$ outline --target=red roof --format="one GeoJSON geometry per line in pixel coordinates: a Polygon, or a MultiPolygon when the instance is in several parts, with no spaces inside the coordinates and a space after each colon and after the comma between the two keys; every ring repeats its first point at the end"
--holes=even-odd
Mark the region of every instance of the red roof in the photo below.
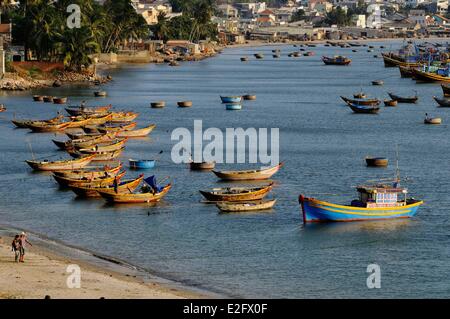
{"type": "Polygon", "coordinates": [[[272,14],[273,16],[274,12],[268,9],[265,10],[259,13],[259,15],[270,15],[272,14]]]}

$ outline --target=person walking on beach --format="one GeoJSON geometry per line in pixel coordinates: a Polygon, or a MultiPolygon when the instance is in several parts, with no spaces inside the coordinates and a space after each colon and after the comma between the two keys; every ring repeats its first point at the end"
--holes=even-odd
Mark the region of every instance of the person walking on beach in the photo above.
{"type": "Polygon", "coordinates": [[[12,250],[15,254],[15,262],[18,263],[19,261],[20,254],[21,250],[20,243],[20,236],[16,234],[12,242],[12,250]]]}
{"type": "Polygon", "coordinates": [[[20,257],[19,262],[22,262],[23,264],[24,260],[26,244],[29,244],[31,247],[32,245],[27,239],[26,233],[24,232],[22,232],[20,236],[20,257]]]}

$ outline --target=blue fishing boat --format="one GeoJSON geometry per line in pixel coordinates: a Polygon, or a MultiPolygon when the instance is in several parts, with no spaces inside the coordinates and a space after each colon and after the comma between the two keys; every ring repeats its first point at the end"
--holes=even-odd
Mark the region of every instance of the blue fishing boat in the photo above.
{"type": "Polygon", "coordinates": [[[139,160],[129,159],[129,164],[131,169],[150,169],[155,167],[156,161],[157,160],[139,160]]]}
{"type": "Polygon", "coordinates": [[[407,198],[407,189],[398,186],[396,181],[393,186],[384,184],[377,184],[369,186],[358,186],[357,190],[359,194],[359,198],[352,201],[350,205],[341,205],[306,197],[299,195],[299,202],[302,207],[303,223],[322,222],[337,222],[352,221],[375,220],[401,218],[409,218],[415,215],[419,207],[424,202],[411,198],[407,198]]]}
{"type": "Polygon", "coordinates": [[[229,110],[240,110],[242,109],[242,105],[239,103],[230,103],[226,104],[226,109],[229,110]]]}
{"type": "Polygon", "coordinates": [[[222,103],[240,103],[242,100],[242,96],[220,96],[222,103]]]}

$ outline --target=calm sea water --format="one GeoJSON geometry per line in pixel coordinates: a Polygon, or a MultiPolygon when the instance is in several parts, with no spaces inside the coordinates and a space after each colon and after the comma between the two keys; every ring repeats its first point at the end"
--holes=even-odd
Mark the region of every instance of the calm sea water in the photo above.
{"type": "MultiPolygon", "coordinates": [[[[170,176],[174,186],[166,199],[155,207],[139,206],[107,206],[100,200],[77,200],[71,191],[61,191],[48,174],[33,173],[23,161],[31,157],[30,144],[36,157],[58,158],[65,156],[52,143],[53,134],[32,134],[25,130],[14,129],[10,121],[15,113],[18,118],[49,118],[60,106],[31,102],[30,92],[2,93],[1,102],[7,104],[8,112],[0,114],[0,222],[19,226],[71,244],[123,259],[164,276],[231,296],[254,297],[332,297],[449,297],[450,230],[450,167],[449,110],[437,108],[431,96],[443,94],[438,84],[417,84],[409,79],[401,79],[396,68],[383,68],[382,59],[373,57],[380,49],[370,53],[361,47],[355,54],[349,49],[319,47],[309,49],[317,54],[312,57],[288,58],[287,54],[295,49],[291,46],[281,46],[283,58],[273,60],[270,51],[276,47],[228,49],[218,57],[173,68],[163,65],[124,66],[111,71],[114,81],[104,87],[110,95],[103,99],[93,99],[94,88],[78,87],[42,90],[33,93],[69,96],[74,104],[84,99],[95,105],[111,103],[117,108],[140,112],[139,124],[156,123],[157,127],[149,139],[130,141],[122,159],[156,157],[163,151],[154,173],[160,178],[170,176]],[[170,158],[172,130],[177,127],[192,128],[194,119],[202,119],[204,128],[211,127],[276,127],[280,129],[280,156],[287,164],[275,177],[277,184],[272,195],[279,200],[273,212],[249,214],[219,214],[215,206],[202,204],[198,190],[223,185],[210,173],[191,172],[185,165],[174,164],[170,158]],[[303,226],[297,199],[301,193],[340,203],[349,203],[355,196],[354,185],[373,179],[393,176],[397,143],[399,147],[401,172],[412,195],[426,201],[416,218],[409,220],[303,226]],[[387,91],[410,96],[416,89],[421,98],[417,105],[404,104],[394,108],[383,108],[379,115],[356,115],[344,106],[338,95],[350,95],[361,89],[373,96],[385,99],[387,91]],[[226,111],[219,101],[219,94],[242,94],[248,92],[256,94],[258,99],[245,104],[242,111],[226,111]],[[366,285],[366,267],[372,263],[380,264],[382,289],[369,290],[366,285]],[[325,66],[320,60],[321,55],[346,54],[354,60],[350,67],[325,66]],[[389,157],[392,165],[386,169],[369,169],[364,164],[363,158],[368,154],[389,157]],[[422,125],[425,111],[443,118],[441,126],[422,125]],[[266,59],[240,63],[239,57],[264,52],[266,59]],[[150,109],[149,102],[164,99],[168,105],[165,109],[150,109]],[[193,100],[194,108],[178,109],[174,104],[180,100],[193,100]],[[379,87],[369,85],[374,79],[383,79],[386,85],[379,87]]],[[[243,168],[242,165],[218,165],[218,169],[243,168]]],[[[398,47],[401,43],[383,43],[387,47],[398,47]]]]}

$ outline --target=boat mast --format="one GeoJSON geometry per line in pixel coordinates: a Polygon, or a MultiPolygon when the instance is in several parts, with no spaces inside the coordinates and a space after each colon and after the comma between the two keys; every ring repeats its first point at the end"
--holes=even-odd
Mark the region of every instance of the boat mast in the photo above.
{"type": "Polygon", "coordinates": [[[395,177],[396,182],[396,186],[398,187],[400,183],[400,178],[399,161],[399,152],[398,145],[397,143],[396,150],[396,179],[395,177]]]}

